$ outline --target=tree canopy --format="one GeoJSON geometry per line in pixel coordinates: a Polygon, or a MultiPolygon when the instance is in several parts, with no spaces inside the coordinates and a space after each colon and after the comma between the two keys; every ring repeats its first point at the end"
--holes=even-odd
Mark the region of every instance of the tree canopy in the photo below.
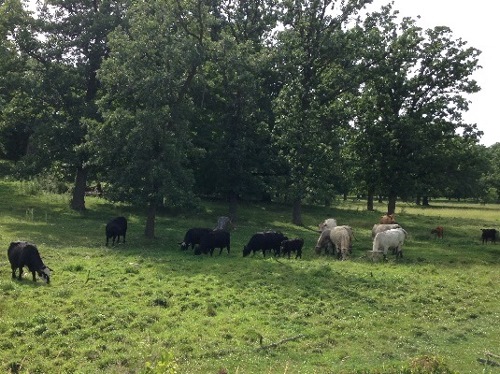
{"type": "Polygon", "coordinates": [[[293,223],[302,224],[301,207],[304,202],[328,203],[335,195],[353,193],[367,196],[367,209],[373,209],[373,196],[387,196],[389,213],[395,210],[396,198],[417,199],[437,196],[482,198],[491,189],[500,190],[495,175],[485,176],[496,156],[494,146],[488,153],[477,143],[482,133],[462,118],[468,107],[468,96],[480,89],[471,76],[479,67],[480,52],[442,26],[423,30],[413,18],[401,18],[391,3],[369,14],[361,13],[370,0],[225,1],[185,0],[149,0],[142,2],[107,0],[96,2],[57,0],[41,0],[36,14],[25,9],[19,0],[6,0],[0,7],[0,157],[16,162],[25,175],[56,173],[73,182],[72,209],[85,209],[84,192],[89,179],[103,182],[107,199],[137,204],[147,209],[146,237],[154,237],[155,210],[160,206],[195,205],[197,196],[206,195],[229,199],[229,213],[236,219],[238,199],[274,199],[291,204],[293,223]]]}

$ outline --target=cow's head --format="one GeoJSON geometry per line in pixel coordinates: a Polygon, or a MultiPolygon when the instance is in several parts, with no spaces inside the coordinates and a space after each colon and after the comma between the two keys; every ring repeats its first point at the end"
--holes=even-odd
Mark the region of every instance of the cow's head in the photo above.
{"type": "Polygon", "coordinates": [[[38,274],[41,279],[43,279],[48,285],[50,282],[51,270],[49,267],[45,266],[42,269],[37,271],[38,274]]]}
{"type": "Polygon", "coordinates": [[[248,247],[249,246],[244,246],[243,253],[243,257],[245,257],[249,255],[251,251],[248,247]]]}
{"type": "Polygon", "coordinates": [[[184,241],[180,243],[178,243],[180,246],[181,250],[186,250],[188,246],[187,245],[184,241]]]}

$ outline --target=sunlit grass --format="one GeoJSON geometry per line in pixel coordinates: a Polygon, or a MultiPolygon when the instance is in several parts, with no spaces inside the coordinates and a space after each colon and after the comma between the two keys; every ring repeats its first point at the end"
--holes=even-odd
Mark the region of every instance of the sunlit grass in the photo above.
{"type": "Polygon", "coordinates": [[[231,254],[212,257],[194,256],[192,251],[180,251],[178,244],[187,228],[195,226],[213,227],[217,216],[226,214],[227,205],[204,201],[205,210],[174,215],[159,212],[155,241],[143,238],[144,212],[124,205],[114,206],[101,199],[87,199],[88,212],[78,213],[67,209],[68,197],[56,195],[24,195],[16,183],[0,183],[0,244],[6,249],[11,240],[22,239],[36,242],[44,260],[54,271],[51,284],[32,283],[29,275],[20,282],[12,280],[6,255],[0,258],[0,372],[117,373],[159,372],[166,366],[180,373],[401,373],[416,362],[431,361],[460,373],[495,373],[497,369],[477,362],[486,351],[499,353],[500,319],[500,246],[481,244],[479,227],[498,227],[499,207],[439,201],[426,208],[398,202],[397,219],[411,234],[405,246],[403,260],[373,263],[365,254],[371,247],[371,227],[385,210],[384,204],[376,205],[376,212],[365,212],[364,202],[339,201],[330,207],[303,207],[304,228],[290,225],[291,208],[275,204],[245,203],[240,204],[236,230],[231,233],[231,254]],[[280,230],[291,237],[304,237],[305,246],[302,260],[242,256],[243,247],[253,233],[268,228],[280,230]],[[314,255],[317,223],[330,216],[354,228],[356,238],[350,260],[344,262],[314,255]],[[104,226],[108,218],[122,214],[130,218],[127,244],[105,248],[104,226]],[[445,226],[445,239],[437,240],[429,231],[438,224],[445,226]]]}

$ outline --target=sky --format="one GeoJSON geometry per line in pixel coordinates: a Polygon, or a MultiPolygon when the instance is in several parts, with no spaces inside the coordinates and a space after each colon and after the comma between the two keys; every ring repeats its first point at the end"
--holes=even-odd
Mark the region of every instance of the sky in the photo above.
{"type": "MultiPolygon", "coordinates": [[[[497,28],[498,18],[494,0],[476,0],[472,1],[460,0],[394,0],[393,9],[399,10],[401,16],[408,16],[416,19],[418,25],[425,29],[432,28],[436,26],[447,26],[452,30],[454,38],[459,38],[467,42],[467,46],[476,48],[482,52],[479,58],[479,65],[483,66],[472,75],[481,88],[480,92],[467,96],[470,101],[469,111],[464,114],[464,118],[467,123],[475,123],[484,134],[480,141],[481,145],[490,146],[500,141],[500,126],[496,109],[500,104],[497,90],[500,85],[500,50],[498,42],[498,32],[497,28]]],[[[389,0],[374,0],[368,10],[378,10],[383,5],[389,4],[389,0]]]]}

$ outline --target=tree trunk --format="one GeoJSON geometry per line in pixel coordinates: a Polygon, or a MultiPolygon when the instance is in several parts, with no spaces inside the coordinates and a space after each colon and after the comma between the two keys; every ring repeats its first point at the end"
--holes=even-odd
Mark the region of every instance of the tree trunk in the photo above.
{"type": "Polygon", "coordinates": [[[77,169],[76,177],[75,181],[75,185],[70,203],[71,209],[78,211],[85,211],[85,191],[87,179],[87,175],[88,173],[87,169],[80,165],[77,169]]]}
{"type": "Polygon", "coordinates": [[[150,202],[148,208],[146,224],[145,229],[145,236],[150,239],[154,239],[155,235],[155,225],[156,209],[156,205],[154,202],[150,202]]]}
{"type": "Polygon", "coordinates": [[[368,191],[367,198],[367,210],[370,211],[374,211],[374,193],[372,191],[368,191]]]}
{"type": "Polygon", "coordinates": [[[428,196],[424,196],[423,199],[422,205],[425,206],[429,206],[429,200],[428,196]]]}
{"type": "Polygon", "coordinates": [[[229,195],[229,216],[234,225],[235,221],[236,223],[237,218],[238,202],[238,198],[237,194],[233,191],[231,191],[229,195]]]}
{"type": "Polygon", "coordinates": [[[388,205],[388,209],[387,214],[393,214],[395,213],[396,203],[396,196],[394,196],[390,195],[389,198],[388,205]]]}
{"type": "Polygon", "coordinates": [[[418,194],[415,201],[416,205],[421,205],[421,196],[419,195],[418,194]]]}
{"type": "Polygon", "coordinates": [[[303,226],[301,209],[302,207],[300,198],[296,198],[294,201],[293,206],[292,223],[299,226],[303,226]]]}

